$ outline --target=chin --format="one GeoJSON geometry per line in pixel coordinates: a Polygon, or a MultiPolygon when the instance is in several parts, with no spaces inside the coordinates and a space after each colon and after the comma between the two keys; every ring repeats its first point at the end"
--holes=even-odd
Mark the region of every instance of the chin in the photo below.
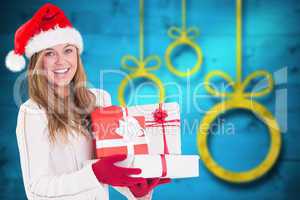
{"type": "Polygon", "coordinates": [[[55,85],[60,87],[65,86],[66,86],[70,85],[71,81],[72,80],[61,80],[56,82],[55,81],[55,85]]]}

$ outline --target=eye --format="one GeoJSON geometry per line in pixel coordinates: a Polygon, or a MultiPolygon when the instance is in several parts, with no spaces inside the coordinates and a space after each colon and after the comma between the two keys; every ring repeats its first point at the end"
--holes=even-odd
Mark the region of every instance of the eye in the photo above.
{"type": "Polygon", "coordinates": [[[52,51],[49,51],[45,53],[45,56],[50,57],[54,56],[56,54],[52,51]]]}
{"type": "Polygon", "coordinates": [[[73,49],[71,48],[67,48],[65,51],[66,54],[69,54],[73,52],[73,49]]]}

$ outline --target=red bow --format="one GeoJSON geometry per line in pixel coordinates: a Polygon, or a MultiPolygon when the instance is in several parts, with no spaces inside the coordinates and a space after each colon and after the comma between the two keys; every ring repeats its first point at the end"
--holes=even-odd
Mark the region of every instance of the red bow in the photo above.
{"type": "Polygon", "coordinates": [[[160,123],[166,122],[165,121],[165,119],[168,115],[166,110],[162,110],[161,107],[157,109],[156,109],[153,114],[153,115],[155,122],[160,123]]]}

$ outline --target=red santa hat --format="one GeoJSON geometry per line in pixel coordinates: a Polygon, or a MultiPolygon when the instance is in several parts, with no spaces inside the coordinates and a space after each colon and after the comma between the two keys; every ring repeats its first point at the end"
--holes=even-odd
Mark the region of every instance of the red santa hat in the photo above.
{"type": "Polygon", "coordinates": [[[16,30],[14,41],[14,50],[10,51],[6,57],[5,61],[6,67],[10,70],[14,72],[18,72],[25,68],[26,63],[23,54],[25,53],[26,57],[29,58],[35,53],[47,48],[60,44],[67,43],[75,45],[79,49],[79,53],[82,53],[83,49],[83,41],[81,35],[78,30],[75,29],[62,10],[56,6],[50,3],[46,3],[35,13],[33,17],[16,30]]]}

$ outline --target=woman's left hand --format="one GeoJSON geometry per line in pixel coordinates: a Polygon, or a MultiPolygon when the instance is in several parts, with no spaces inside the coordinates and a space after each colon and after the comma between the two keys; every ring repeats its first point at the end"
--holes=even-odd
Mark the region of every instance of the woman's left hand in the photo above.
{"type": "Polygon", "coordinates": [[[171,182],[171,179],[167,178],[146,178],[143,182],[139,183],[129,186],[128,187],[134,196],[138,198],[142,197],[146,195],[155,187],[159,185],[164,184],[171,182]]]}

